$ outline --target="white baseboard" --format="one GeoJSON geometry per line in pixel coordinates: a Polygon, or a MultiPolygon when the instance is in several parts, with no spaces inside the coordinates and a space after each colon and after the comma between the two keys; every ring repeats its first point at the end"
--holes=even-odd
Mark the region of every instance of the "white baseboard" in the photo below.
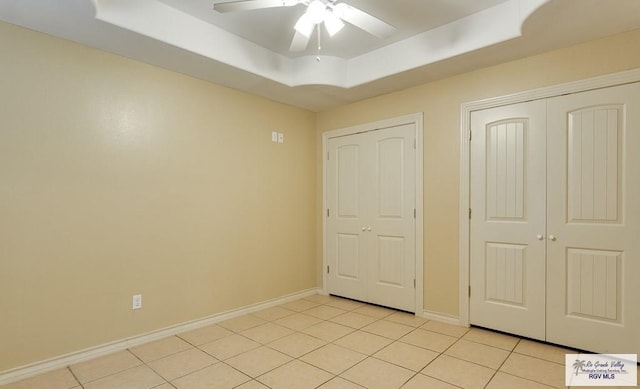
{"type": "Polygon", "coordinates": [[[70,353],[9,370],[0,373],[0,385],[6,384],[79,363],[163,338],[203,327],[246,314],[323,292],[319,287],[309,289],[262,302],[246,306],[206,317],[138,335],[130,338],[120,340],[70,353]]]}
{"type": "Polygon", "coordinates": [[[460,326],[462,325],[459,317],[455,316],[448,315],[425,310],[422,313],[421,317],[426,319],[431,320],[442,322],[448,324],[456,325],[460,326]]]}

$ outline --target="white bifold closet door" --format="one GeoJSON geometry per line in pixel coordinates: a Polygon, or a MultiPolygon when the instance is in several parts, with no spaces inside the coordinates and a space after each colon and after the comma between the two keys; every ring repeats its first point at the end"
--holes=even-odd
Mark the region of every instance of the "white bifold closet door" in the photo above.
{"type": "Polygon", "coordinates": [[[550,189],[547,214],[547,292],[547,340],[602,353],[627,353],[640,354],[640,83],[554,98],[548,101],[548,131],[557,135],[548,144],[547,178],[550,189]]]}
{"type": "Polygon", "coordinates": [[[329,293],[368,302],[413,312],[415,308],[415,173],[415,142],[416,136],[415,125],[404,125],[329,139],[326,177],[327,219],[327,285],[329,293]]]}
{"type": "Polygon", "coordinates": [[[604,353],[640,353],[640,178],[640,84],[636,83],[474,112],[471,118],[473,138],[471,148],[471,277],[470,322],[474,324],[581,349],[604,353]]]}
{"type": "Polygon", "coordinates": [[[545,339],[545,252],[546,162],[545,101],[536,101],[480,111],[472,113],[471,180],[471,210],[470,282],[471,286],[470,317],[471,323],[538,339],[545,339]]]}

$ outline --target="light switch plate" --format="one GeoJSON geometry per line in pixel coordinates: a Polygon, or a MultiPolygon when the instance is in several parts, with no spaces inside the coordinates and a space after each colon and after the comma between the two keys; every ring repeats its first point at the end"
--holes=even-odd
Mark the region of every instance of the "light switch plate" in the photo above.
{"type": "Polygon", "coordinates": [[[284,143],[284,134],[282,133],[278,133],[278,137],[277,139],[278,143],[284,143]]]}
{"type": "Polygon", "coordinates": [[[278,133],[275,131],[273,131],[271,135],[271,138],[272,142],[278,142],[278,133]]]}
{"type": "Polygon", "coordinates": [[[133,295],[132,304],[132,309],[136,310],[137,309],[141,309],[142,307],[142,295],[140,294],[136,294],[138,295],[133,295]]]}

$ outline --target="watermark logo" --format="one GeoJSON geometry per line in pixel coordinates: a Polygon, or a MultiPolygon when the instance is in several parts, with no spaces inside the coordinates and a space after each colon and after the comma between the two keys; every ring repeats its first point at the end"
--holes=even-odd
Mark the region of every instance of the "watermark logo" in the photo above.
{"type": "Polygon", "coordinates": [[[565,354],[565,386],[637,386],[637,354],[565,354]]]}

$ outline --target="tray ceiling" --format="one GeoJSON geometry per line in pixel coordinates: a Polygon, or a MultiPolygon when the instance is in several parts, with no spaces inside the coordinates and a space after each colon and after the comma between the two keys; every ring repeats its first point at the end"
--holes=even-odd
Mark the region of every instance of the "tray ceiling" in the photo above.
{"type": "Polygon", "coordinates": [[[349,25],[333,37],[322,35],[322,48],[318,54],[314,36],[306,51],[295,53],[288,52],[295,22],[305,9],[303,5],[230,13],[214,12],[212,0],[3,0],[0,4],[0,20],[19,25],[220,84],[312,110],[318,111],[467,71],[640,27],[640,0],[343,0],[395,26],[398,32],[386,39],[379,39],[349,25]]]}

